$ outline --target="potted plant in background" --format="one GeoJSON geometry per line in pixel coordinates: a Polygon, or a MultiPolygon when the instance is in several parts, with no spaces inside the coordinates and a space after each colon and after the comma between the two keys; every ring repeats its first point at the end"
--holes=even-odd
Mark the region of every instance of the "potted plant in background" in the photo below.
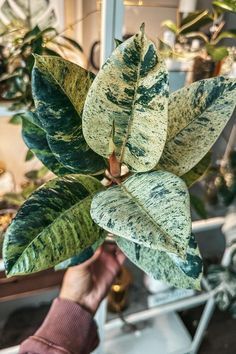
{"type": "Polygon", "coordinates": [[[175,40],[175,51],[180,55],[194,58],[192,82],[218,75],[220,71],[222,60],[229,56],[229,49],[225,46],[219,45],[222,39],[232,38],[236,38],[236,30],[235,28],[224,31],[225,20],[223,16],[226,11],[236,12],[235,2],[230,0],[226,1],[212,1],[212,12],[207,10],[191,13],[185,18],[179,18],[177,24],[169,20],[163,21],[163,26],[173,33],[175,40]]]}
{"type": "MultiPolygon", "coordinates": [[[[32,109],[34,104],[31,92],[31,76],[34,60],[32,54],[62,56],[65,58],[77,58],[77,62],[81,62],[82,48],[76,41],[64,35],[59,33],[55,27],[57,20],[55,12],[50,6],[51,2],[45,1],[35,2],[26,0],[20,4],[14,3],[14,4],[4,1],[1,7],[1,11],[8,20],[7,24],[2,23],[0,38],[2,43],[1,50],[1,54],[2,70],[0,76],[1,94],[0,98],[3,102],[11,104],[10,109],[13,111],[32,109]],[[22,16],[22,9],[24,14],[22,16]],[[17,12],[16,9],[21,11],[17,12]]],[[[12,117],[12,122],[15,123],[20,119],[20,114],[12,117]]]]}
{"type": "Polygon", "coordinates": [[[167,70],[153,43],[147,39],[142,25],[140,32],[118,46],[96,76],[82,68],[59,57],[47,56],[36,56],[33,72],[32,89],[36,109],[23,115],[23,138],[27,145],[44,164],[58,176],[41,187],[30,196],[20,209],[7,231],[4,241],[3,251],[6,273],[10,276],[30,273],[51,267],[78,254],[90,256],[105,239],[106,231],[114,234],[114,240],[130,259],[148,274],[177,287],[200,289],[202,262],[191,228],[189,196],[187,186],[199,177],[201,162],[229,119],[235,106],[236,81],[222,77],[201,81],[169,95],[167,70]],[[101,184],[100,179],[105,174],[106,183],[101,184]]]}

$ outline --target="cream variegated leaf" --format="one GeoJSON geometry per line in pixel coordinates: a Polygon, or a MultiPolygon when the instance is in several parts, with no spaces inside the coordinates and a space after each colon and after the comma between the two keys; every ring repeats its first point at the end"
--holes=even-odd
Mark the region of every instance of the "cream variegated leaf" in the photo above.
{"type": "Polygon", "coordinates": [[[82,134],[82,113],[86,96],[90,86],[94,78],[94,74],[89,72],[75,64],[56,56],[36,56],[34,68],[32,74],[32,90],[37,114],[42,130],[45,131],[45,136],[50,150],[56,159],[67,169],[73,173],[94,174],[101,173],[106,167],[104,159],[89,148],[82,134]]]}
{"type": "Polygon", "coordinates": [[[217,77],[211,79],[203,80],[196,82],[189,86],[179,90],[170,95],[169,104],[168,131],[166,143],[162,156],[157,167],[181,176],[188,172],[202,159],[216,141],[232,114],[236,103],[236,81],[225,77],[217,77]]]}
{"type": "Polygon", "coordinates": [[[58,264],[54,267],[55,270],[59,270],[66,269],[66,268],[80,264],[86,261],[93,256],[96,250],[101,246],[105,239],[105,232],[99,235],[99,239],[93,244],[85,249],[80,253],[79,254],[68,259],[58,264]]]}
{"type": "Polygon", "coordinates": [[[91,215],[93,219],[99,226],[112,233],[151,248],[175,253],[184,258],[190,235],[191,229],[190,206],[188,190],[184,182],[178,177],[168,172],[160,171],[152,171],[154,172],[140,173],[136,174],[130,177],[121,184],[99,193],[94,197],[91,206],[91,215]]]}
{"type": "Polygon", "coordinates": [[[158,55],[154,44],[148,40],[141,29],[140,32],[118,46],[99,72],[92,84],[86,99],[83,114],[83,132],[88,145],[101,156],[108,157],[112,152],[110,146],[115,146],[115,153],[119,160],[129,166],[132,170],[141,172],[151,170],[157,163],[162,153],[166,138],[167,126],[167,109],[169,92],[168,87],[168,75],[164,62],[158,55]],[[110,143],[113,138],[113,144],[110,143]]]}
{"type": "Polygon", "coordinates": [[[81,175],[71,175],[51,180],[32,193],[31,195],[20,208],[12,222],[8,228],[4,238],[3,253],[6,272],[8,276],[21,275],[36,272],[52,267],[69,258],[79,254],[99,240],[104,237],[104,232],[92,220],[90,214],[90,207],[92,198],[95,193],[103,188],[100,182],[93,177],[81,175]]]}
{"type": "Polygon", "coordinates": [[[172,253],[155,250],[125,239],[120,237],[116,239],[118,245],[128,258],[146,273],[155,279],[163,281],[175,287],[182,288],[191,288],[199,290],[201,289],[200,283],[202,275],[202,262],[198,247],[193,234],[192,233],[188,246],[186,254],[186,259],[184,260],[172,253]]]}

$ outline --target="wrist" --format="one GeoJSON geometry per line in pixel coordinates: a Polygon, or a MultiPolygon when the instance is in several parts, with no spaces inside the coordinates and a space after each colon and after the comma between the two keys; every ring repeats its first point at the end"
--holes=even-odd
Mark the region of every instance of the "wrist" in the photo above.
{"type": "Polygon", "coordinates": [[[78,304],[88,312],[94,316],[96,312],[99,305],[96,300],[92,301],[87,300],[86,297],[82,296],[81,297],[72,293],[65,292],[62,290],[59,295],[59,298],[62,299],[68,300],[78,304]]]}

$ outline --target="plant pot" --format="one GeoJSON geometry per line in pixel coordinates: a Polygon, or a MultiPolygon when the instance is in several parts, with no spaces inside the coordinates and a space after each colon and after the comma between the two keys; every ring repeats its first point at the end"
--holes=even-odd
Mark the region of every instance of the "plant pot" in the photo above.
{"type": "Polygon", "coordinates": [[[218,75],[220,70],[221,64],[221,62],[214,62],[213,60],[209,59],[205,59],[199,56],[197,56],[194,60],[193,67],[192,82],[198,81],[204,79],[210,78],[218,75]]]}

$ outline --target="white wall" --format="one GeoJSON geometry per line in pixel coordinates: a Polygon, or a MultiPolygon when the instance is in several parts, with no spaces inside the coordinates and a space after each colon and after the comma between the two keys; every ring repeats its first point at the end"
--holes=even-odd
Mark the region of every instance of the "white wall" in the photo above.
{"type": "Polygon", "coordinates": [[[40,165],[39,161],[36,159],[25,163],[25,157],[27,150],[27,148],[22,139],[21,134],[21,126],[17,125],[9,124],[9,117],[4,117],[0,116],[0,161],[3,161],[6,165],[7,170],[13,174],[16,184],[19,185],[25,181],[24,174],[29,170],[38,168],[40,165]]]}

